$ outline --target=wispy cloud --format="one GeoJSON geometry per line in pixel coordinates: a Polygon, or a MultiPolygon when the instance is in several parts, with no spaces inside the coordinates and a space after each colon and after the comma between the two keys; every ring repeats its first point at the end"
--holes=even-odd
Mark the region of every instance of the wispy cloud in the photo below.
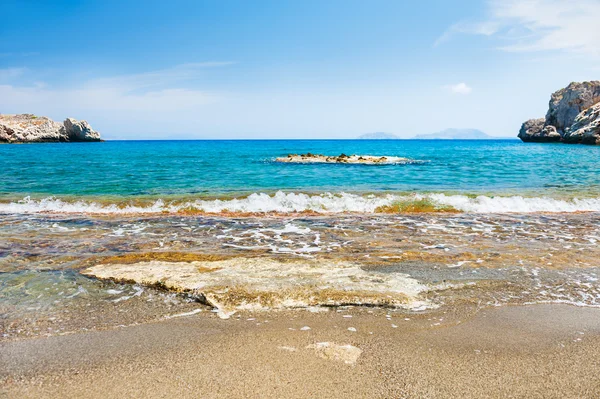
{"type": "Polygon", "coordinates": [[[434,46],[438,46],[448,41],[457,34],[463,33],[490,36],[498,32],[501,26],[495,21],[489,21],[472,23],[463,21],[454,24],[449,28],[434,42],[434,46]]]}
{"type": "Polygon", "coordinates": [[[488,16],[484,21],[470,22],[464,21],[453,25],[437,39],[434,45],[440,45],[459,33],[492,36],[496,37],[506,43],[499,46],[501,50],[513,52],[564,51],[596,56],[600,56],[600,1],[596,0],[489,0],[488,5],[488,16]]]}
{"type": "Polygon", "coordinates": [[[117,88],[121,90],[132,90],[147,89],[155,87],[165,87],[182,84],[201,77],[205,69],[228,66],[234,64],[234,62],[204,62],[200,63],[187,63],[174,66],[169,68],[141,73],[94,79],[86,83],[86,87],[117,88]]]}
{"type": "Polygon", "coordinates": [[[23,75],[24,75],[27,70],[26,68],[22,67],[16,68],[18,67],[14,67],[12,68],[8,68],[0,69],[0,83],[5,82],[5,83],[15,79],[23,75]]]}
{"type": "Polygon", "coordinates": [[[444,88],[452,92],[452,93],[464,95],[469,94],[472,92],[472,88],[465,83],[461,82],[456,84],[444,86],[444,88]]]}
{"type": "Polygon", "coordinates": [[[10,113],[21,113],[30,112],[62,118],[69,116],[92,120],[96,116],[120,123],[128,123],[127,130],[139,122],[146,126],[159,122],[163,123],[162,128],[175,125],[182,119],[193,120],[189,117],[203,107],[223,100],[225,94],[194,88],[199,85],[195,80],[201,76],[202,69],[230,65],[228,61],[206,63],[184,64],[161,70],[144,73],[92,79],[76,85],[58,87],[33,80],[26,83],[30,71],[23,68],[0,69],[0,110],[10,113]]]}

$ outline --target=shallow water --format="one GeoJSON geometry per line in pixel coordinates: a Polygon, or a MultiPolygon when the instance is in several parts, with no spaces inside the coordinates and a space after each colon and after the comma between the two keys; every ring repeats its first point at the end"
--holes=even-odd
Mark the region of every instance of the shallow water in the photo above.
{"type": "MultiPolygon", "coordinates": [[[[358,265],[358,269],[346,269],[346,277],[353,278],[350,272],[357,271],[362,277],[380,273],[407,277],[411,282],[427,288],[418,299],[438,308],[466,304],[483,307],[504,304],[551,302],[600,307],[599,263],[600,213],[585,214],[532,214],[486,215],[477,214],[353,215],[290,217],[153,216],[31,215],[4,215],[0,217],[0,302],[4,338],[73,331],[135,323],[198,309],[197,297],[177,294],[146,286],[102,281],[80,275],[80,271],[90,266],[106,263],[137,263],[155,259],[161,261],[185,261],[244,257],[299,262],[348,262],[358,265]]],[[[300,268],[294,276],[293,284],[311,287],[314,281],[301,277],[307,271],[300,268]]],[[[243,273],[236,278],[234,269],[227,275],[234,281],[243,281],[243,273]]],[[[242,296],[241,300],[250,305],[256,296],[242,296]]]]}
{"type": "Polygon", "coordinates": [[[515,140],[470,141],[360,140],[275,140],[269,141],[116,141],[100,143],[0,145],[0,163],[4,171],[0,176],[0,213],[48,212],[117,214],[132,213],[188,213],[192,212],[283,213],[301,212],[334,213],[346,212],[373,213],[398,203],[428,201],[439,207],[465,212],[493,213],[512,212],[570,212],[585,211],[600,212],[600,173],[596,167],[600,159],[600,149],[595,147],[542,144],[525,144],[515,140]],[[328,155],[352,154],[408,157],[412,162],[388,165],[289,164],[275,162],[275,157],[304,152],[320,153],[328,155]]]}
{"type": "Polygon", "coordinates": [[[384,191],[407,192],[464,192],[490,194],[562,194],[567,196],[598,193],[599,173],[596,166],[600,160],[600,149],[595,147],[542,144],[525,144],[515,140],[470,141],[360,140],[268,140],[264,141],[115,141],[100,143],[9,145],[0,146],[0,160],[3,170],[0,180],[0,193],[6,195],[140,196],[248,194],[255,192],[293,191],[312,192],[377,192],[384,191]],[[369,166],[365,165],[297,165],[272,162],[276,157],[305,152],[319,153],[328,155],[351,154],[401,156],[420,162],[410,164],[369,166]]]}

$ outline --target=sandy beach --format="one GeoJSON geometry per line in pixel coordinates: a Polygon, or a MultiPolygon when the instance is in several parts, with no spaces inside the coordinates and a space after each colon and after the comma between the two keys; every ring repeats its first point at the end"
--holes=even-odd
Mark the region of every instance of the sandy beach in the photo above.
{"type": "Polygon", "coordinates": [[[599,361],[600,357],[600,310],[563,305],[535,305],[490,308],[474,313],[395,315],[380,309],[337,309],[313,314],[305,311],[261,313],[222,320],[207,311],[164,321],[108,330],[5,342],[1,345],[2,393],[6,398],[147,397],[226,397],[235,398],[294,397],[467,398],[594,398],[600,395],[599,361]],[[318,342],[347,348],[356,347],[360,355],[353,360],[346,349],[326,351],[319,350],[318,342]]]}

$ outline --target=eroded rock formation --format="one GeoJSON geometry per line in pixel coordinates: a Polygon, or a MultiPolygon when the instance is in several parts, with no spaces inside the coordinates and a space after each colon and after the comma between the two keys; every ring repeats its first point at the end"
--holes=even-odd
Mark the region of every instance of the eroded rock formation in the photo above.
{"type": "Polygon", "coordinates": [[[600,81],[590,81],[588,82],[573,82],[565,88],[559,90],[552,94],[549,104],[549,109],[545,118],[527,120],[521,127],[518,137],[525,142],[554,142],[561,141],[567,143],[600,144],[600,81]]]}
{"type": "Polygon", "coordinates": [[[96,132],[86,121],[79,121],[72,118],[68,118],[62,123],[56,122],[47,117],[30,114],[8,115],[4,115],[0,114],[0,142],[11,143],[57,142],[78,142],[101,141],[100,133],[96,132]]]}
{"type": "Polygon", "coordinates": [[[600,143],[600,103],[598,103],[584,111],[577,116],[574,122],[568,130],[567,130],[563,136],[564,143],[577,143],[599,145],[600,143]]]}
{"type": "Polygon", "coordinates": [[[546,120],[545,125],[554,126],[562,136],[566,130],[570,129],[578,115],[600,101],[600,81],[591,81],[589,82],[573,82],[563,89],[559,90],[552,94],[549,104],[549,109],[546,115],[546,120]]]}

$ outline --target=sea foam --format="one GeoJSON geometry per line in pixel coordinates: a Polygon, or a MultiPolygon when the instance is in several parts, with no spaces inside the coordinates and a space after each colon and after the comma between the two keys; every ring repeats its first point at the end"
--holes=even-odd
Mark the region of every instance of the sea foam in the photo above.
{"type": "Polygon", "coordinates": [[[397,203],[407,203],[425,200],[441,207],[450,207],[460,212],[477,213],[522,213],[545,212],[600,212],[600,198],[585,198],[559,199],[547,197],[499,196],[481,196],[452,195],[440,193],[401,195],[397,194],[367,195],[348,193],[323,193],[319,194],[289,193],[280,191],[274,194],[255,193],[243,198],[182,201],[166,202],[160,199],[144,205],[133,205],[125,203],[103,203],[85,200],[69,201],[51,196],[40,200],[27,197],[20,201],[0,203],[0,213],[18,214],[37,213],[106,214],[147,214],[174,213],[194,211],[208,213],[289,213],[310,212],[326,214],[345,213],[377,213],[382,207],[391,206],[397,203]]]}

